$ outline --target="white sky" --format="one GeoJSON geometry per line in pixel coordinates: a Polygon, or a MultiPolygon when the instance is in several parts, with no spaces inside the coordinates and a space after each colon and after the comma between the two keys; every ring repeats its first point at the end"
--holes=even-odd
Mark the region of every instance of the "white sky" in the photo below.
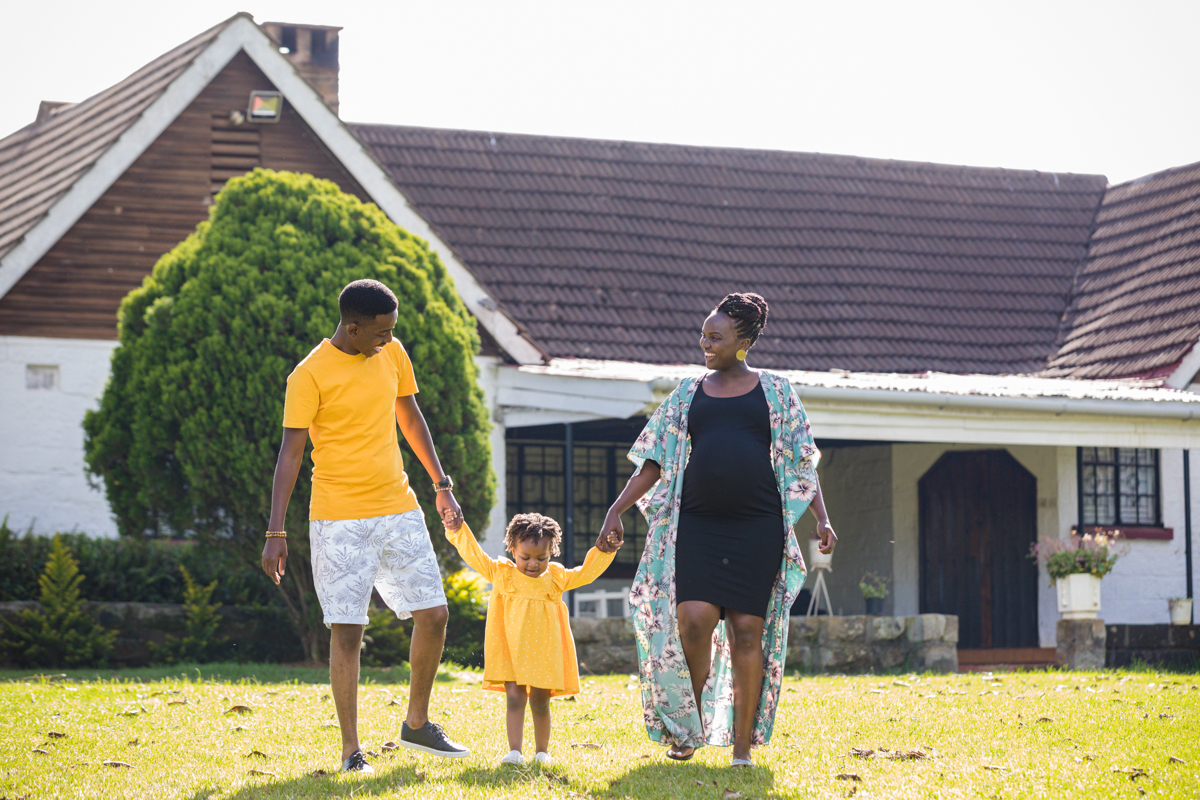
{"type": "Polygon", "coordinates": [[[1200,159],[1200,105],[1195,88],[1200,77],[1200,2],[1137,0],[1080,2],[955,0],[951,2],[758,1],[563,0],[326,2],[303,0],[212,0],[196,3],[8,1],[4,13],[6,43],[0,50],[0,73],[7,76],[0,112],[0,136],[33,121],[39,100],[81,100],[116,82],[155,57],[241,9],[268,20],[341,26],[341,117],[355,121],[661,142],[825,152],[945,163],[1105,174],[1115,183],[1200,159]]]}

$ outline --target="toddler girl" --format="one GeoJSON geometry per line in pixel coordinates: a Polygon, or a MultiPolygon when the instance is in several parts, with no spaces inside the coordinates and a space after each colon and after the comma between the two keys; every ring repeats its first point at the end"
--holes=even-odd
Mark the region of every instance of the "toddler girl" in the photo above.
{"type": "Polygon", "coordinates": [[[488,558],[465,523],[456,530],[446,529],[446,535],[465,561],[493,585],[486,621],[483,688],[507,692],[507,730],[510,752],[500,760],[505,764],[523,764],[522,745],[526,701],[532,707],[537,763],[549,764],[550,711],[549,700],[552,696],[577,694],[580,689],[575,647],[569,625],[567,608],[562,599],[563,592],[591,583],[607,569],[622,541],[615,533],[602,534],[579,568],[567,569],[549,558],[560,553],[561,527],[552,519],[538,513],[517,514],[506,528],[505,543],[515,560],[488,558]]]}

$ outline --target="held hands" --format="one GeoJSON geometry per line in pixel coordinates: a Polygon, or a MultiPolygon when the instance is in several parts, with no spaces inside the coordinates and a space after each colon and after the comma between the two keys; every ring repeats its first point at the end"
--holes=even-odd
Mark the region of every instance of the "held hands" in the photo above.
{"type": "Polygon", "coordinates": [[[600,551],[607,553],[615,552],[623,545],[623,526],[619,514],[615,514],[611,508],[605,519],[595,545],[600,551]]]}
{"type": "Polygon", "coordinates": [[[436,496],[436,507],[443,523],[448,531],[456,531],[463,525],[463,513],[451,491],[439,491],[436,496]]]}
{"type": "Polygon", "coordinates": [[[818,522],[817,531],[817,535],[820,542],[819,552],[826,554],[832,553],[838,538],[827,518],[818,522]]]}

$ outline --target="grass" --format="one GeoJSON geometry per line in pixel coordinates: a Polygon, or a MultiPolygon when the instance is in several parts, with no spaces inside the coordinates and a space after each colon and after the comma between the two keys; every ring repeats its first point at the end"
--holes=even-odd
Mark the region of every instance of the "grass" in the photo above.
{"type": "Polygon", "coordinates": [[[753,770],[730,770],[728,748],[703,748],[690,763],[674,764],[643,733],[637,689],[626,675],[588,679],[576,701],[554,700],[553,765],[550,769],[501,767],[496,762],[505,751],[502,694],[480,690],[477,673],[449,672],[434,688],[433,717],[475,752],[470,758],[454,761],[381,748],[397,735],[406,696],[403,670],[363,670],[360,734],[378,772],[349,778],[315,772],[334,770],[340,745],[325,673],[317,669],[229,664],[111,672],[71,672],[66,678],[40,679],[0,672],[0,798],[184,798],[191,800],[282,798],[714,798],[854,797],[863,798],[1071,798],[1200,797],[1200,676],[1146,671],[1092,673],[1026,672],[985,675],[788,678],[772,744],[756,750],[753,770]]]}

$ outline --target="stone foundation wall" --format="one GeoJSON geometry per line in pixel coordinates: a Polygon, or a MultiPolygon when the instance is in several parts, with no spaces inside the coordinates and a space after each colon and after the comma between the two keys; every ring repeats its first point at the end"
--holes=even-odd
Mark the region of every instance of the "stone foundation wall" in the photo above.
{"type": "Polygon", "coordinates": [[[1123,668],[1139,663],[1175,669],[1200,670],[1200,625],[1189,625],[1177,626],[1164,624],[1146,625],[1108,624],[1106,628],[1105,647],[1105,665],[1109,668],[1123,668]]]}
{"type": "Polygon", "coordinates": [[[788,641],[786,668],[816,673],[856,673],[901,670],[945,672],[957,672],[958,618],[952,615],[924,614],[905,617],[846,616],[792,617],[788,641]]]}
{"type": "MultiPolygon", "coordinates": [[[[841,673],[900,670],[956,672],[958,667],[957,655],[958,621],[956,616],[927,614],[907,617],[791,617],[790,622],[786,668],[816,673],[841,673]]],[[[631,619],[573,618],[571,623],[582,673],[636,673],[639,669],[631,619]]]]}

